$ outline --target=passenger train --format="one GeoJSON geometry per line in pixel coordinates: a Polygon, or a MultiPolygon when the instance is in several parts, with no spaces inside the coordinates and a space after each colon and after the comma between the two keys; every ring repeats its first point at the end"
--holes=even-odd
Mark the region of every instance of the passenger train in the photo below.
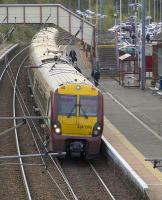
{"type": "Polygon", "coordinates": [[[29,78],[33,94],[34,94],[35,100],[40,110],[42,115],[48,116],[48,120],[44,120],[49,130],[48,132],[49,150],[53,152],[65,152],[73,156],[84,156],[87,158],[91,158],[99,153],[102,133],[103,129],[103,96],[98,88],[97,88],[79,72],[75,69],[73,65],[69,63],[65,56],[63,48],[57,44],[59,34],[58,30],[52,27],[48,27],[43,29],[33,37],[29,50],[30,67],[28,70],[29,78]]]}

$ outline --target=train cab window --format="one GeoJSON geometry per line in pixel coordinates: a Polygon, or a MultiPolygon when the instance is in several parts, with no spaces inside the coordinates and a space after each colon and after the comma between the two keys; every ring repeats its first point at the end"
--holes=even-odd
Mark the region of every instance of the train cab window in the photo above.
{"type": "Polygon", "coordinates": [[[59,95],[59,105],[58,114],[61,115],[68,115],[69,117],[72,116],[76,115],[77,111],[77,96],[71,95],[59,95]]]}
{"type": "Polygon", "coordinates": [[[87,117],[88,116],[97,116],[97,112],[98,108],[97,108],[98,106],[97,97],[91,96],[80,96],[80,115],[83,116],[87,117]]]}

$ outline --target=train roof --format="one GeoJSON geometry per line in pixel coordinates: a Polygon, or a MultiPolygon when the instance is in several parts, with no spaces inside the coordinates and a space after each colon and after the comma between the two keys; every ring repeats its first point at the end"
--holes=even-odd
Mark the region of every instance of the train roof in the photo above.
{"type": "Polygon", "coordinates": [[[53,28],[47,28],[49,29],[44,29],[34,36],[34,37],[31,44],[30,51],[30,57],[32,61],[36,66],[35,66],[39,72],[40,72],[43,79],[49,86],[53,91],[57,89],[59,87],[63,85],[70,84],[84,84],[91,85],[93,84],[89,81],[80,73],[65,59],[65,55],[63,51],[61,51],[59,46],[56,44],[57,36],[58,38],[58,33],[57,29],[53,28]]]}

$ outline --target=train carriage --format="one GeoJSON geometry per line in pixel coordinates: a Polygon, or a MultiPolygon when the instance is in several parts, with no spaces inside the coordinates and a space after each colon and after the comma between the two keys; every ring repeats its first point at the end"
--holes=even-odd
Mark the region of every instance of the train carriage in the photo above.
{"type": "Polygon", "coordinates": [[[98,88],[97,88],[80,73],[63,57],[63,53],[57,45],[56,42],[59,32],[54,28],[47,28],[39,32],[33,39],[31,44],[29,53],[30,55],[30,62],[32,67],[29,70],[29,76],[36,102],[41,110],[42,115],[48,115],[49,119],[46,123],[49,128],[49,142],[50,150],[54,152],[61,152],[65,151],[69,154],[74,155],[83,155],[87,157],[91,157],[96,155],[99,152],[100,148],[101,137],[103,129],[103,97],[98,88]]]}

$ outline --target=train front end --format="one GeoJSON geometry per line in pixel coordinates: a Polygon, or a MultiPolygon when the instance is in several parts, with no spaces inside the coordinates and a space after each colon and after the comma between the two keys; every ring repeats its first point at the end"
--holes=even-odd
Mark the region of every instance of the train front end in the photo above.
{"type": "Polygon", "coordinates": [[[100,147],[101,137],[103,129],[103,96],[97,88],[92,85],[67,84],[60,87],[56,92],[51,95],[51,138],[52,148],[54,152],[61,152],[65,151],[72,156],[80,156],[82,155],[88,158],[92,157],[99,153],[100,147]]]}

